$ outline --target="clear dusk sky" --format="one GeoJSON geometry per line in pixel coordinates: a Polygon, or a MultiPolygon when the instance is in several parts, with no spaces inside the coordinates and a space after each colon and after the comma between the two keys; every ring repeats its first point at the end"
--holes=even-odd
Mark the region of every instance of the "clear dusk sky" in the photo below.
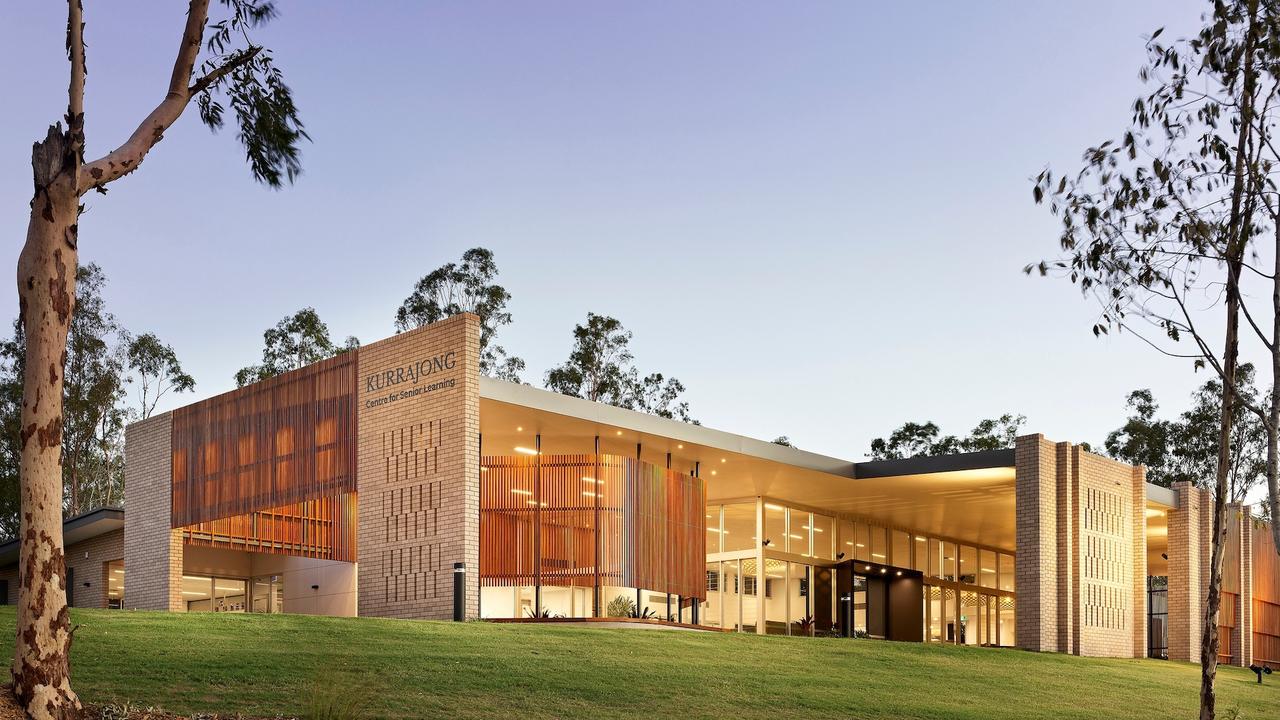
{"type": "MultiPolygon", "coordinates": [[[[81,228],[82,261],[98,262],[108,274],[107,304],[129,331],[153,331],[174,347],[199,386],[167,407],[231,389],[234,370],[259,360],[263,330],[302,306],[315,306],[337,340],[352,334],[367,342],[391,335],[394,311],[420,276],[476,245],[495,251],[515,319],[499,341],[527,360],[532,384],[569,353],[572,327],[590,311],[616,316],[633,332],[637,365],[680,377],[695,416],[708,426],[767,439],[785,433],[801,448],[861,460],[871,440],[908,420],[937,420],[946,432],[964,434],[981,418],[1014,411],[1052,439],[1098,442],[1122,422],[1127,391],[1150,386],[1169,413],[1184,409],[1189,391],[1206,378],[1126,337],[1099,341],[1089,331],[1096,310],[1064,281],[1025,277],[1023,265],[1055,254],[1057,220],[1031,202],[1031,178],[1047,165],[1074,173],[1082,149],[1125,129],[1149,31],[1181,36],[1196,28],[1204,2],[1159,0],[1115,2],[355,2],[282,0],[282,16],[256,38],[276,51],[312,136],[298,184],[277,193],[254,184],[231,130],[212,136],[189,110],[135,174],[88,198],[81,228]]],[[[30,145],[66,108],[65,7],[59,2],[0,3],[0,236],[6,237],[1,264],[13,267],[25,234],[30,193],[30,145]]],[[[185,2],[86,2],[88,155],[97,156],[120,142],[163,95],[183,22],[185,2]]],[[[1,308],[5,324],[17,313],[16,289],[7,288],[1,308]]]]}

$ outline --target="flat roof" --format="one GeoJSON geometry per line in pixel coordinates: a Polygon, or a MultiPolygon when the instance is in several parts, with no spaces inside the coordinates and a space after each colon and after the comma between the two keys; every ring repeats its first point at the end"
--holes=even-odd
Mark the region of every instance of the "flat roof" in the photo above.
{"type": "MultiPolygon", "coordinates": [[[[124,509],[116,507],[100,507],[64,520],[63,527],[64,547],[96,537],[124,527],[124,509]]],[[[18,562],[20,543],[18,539],[12,539],[0,546],[0,567],[7,566],[18,562]]]]}
{"type": "Polygon", "coordinates": [[[480,398],[564,416],[593,424],[603,437],[620,429],[643,435],[653,436],[773,461],[797,467],[850,478],[854,477],[854,463],[849,461],[678,420],[660,417],[524,385],[481,376],[480,381],[480,398]]]}

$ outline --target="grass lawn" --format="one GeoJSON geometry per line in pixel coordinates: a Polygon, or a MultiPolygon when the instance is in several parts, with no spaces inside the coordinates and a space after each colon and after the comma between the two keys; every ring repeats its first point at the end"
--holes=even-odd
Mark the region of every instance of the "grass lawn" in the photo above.
{"type": "MultiPolygon", "coordinates": [[[[980,648],[937,647],[862,640],[762,637],[724,634],[312,617],[77,610],[71,616],[79,624],[72,656],[74,686],[88,702],[126,701],[181,712],[214,711],[263,715],[303,713],[312,697],[341,693],[362,699],[363,717],[548,718],[813,718],[1192,718],[1197,710],[1198,667],[1189,664],[1146,660],[1100,660],[980,648]]],[[[1280,718],[1280,674],[1259,687],[1248,670],[1222,668],[1219,675],[1219,717],[1280,718]]],[[[0,608],[0,632],[12,638],[15,618],[12,606],[0,608]]]]}

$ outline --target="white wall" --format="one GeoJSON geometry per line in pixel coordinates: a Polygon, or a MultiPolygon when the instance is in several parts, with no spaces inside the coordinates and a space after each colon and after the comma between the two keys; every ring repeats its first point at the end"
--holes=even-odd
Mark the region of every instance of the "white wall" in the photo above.
{"type": "Polygon", "coordinates": [[[290,613],[341,616],[357,616],[357,567],[354,563],[195,546],[186,546],[184,556],[184,575],[212,575],[231,578],[249,578],[267,575],[280,575],[284,581],[284,611],[290,613]]]}

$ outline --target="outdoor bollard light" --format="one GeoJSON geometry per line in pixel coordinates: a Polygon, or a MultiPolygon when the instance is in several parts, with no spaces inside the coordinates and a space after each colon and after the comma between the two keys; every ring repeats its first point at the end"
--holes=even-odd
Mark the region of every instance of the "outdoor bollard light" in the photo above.
{"type": "Polygon", "coordinates": [[[852,632],[852,598],[851,594],[843,594],[840,599],[843,604],[842,633],[843,637],[853,637],[852,632]]]}
{"type": "Polygon", "coordinates": [[[466,571],[464,562],[455,562],[454,567],[453,602],[453,621],[460,622],[464,620],[465,592],[466,571]]]}
{"type": "Polygon", "coordinates": [[[1268,675],[1272,674],[1272,669],[1268,666],[1264,666],[1252,665],[1248,668],[1255,673],[1257,677],[1257,681],[1260,685],[1262,682],[1262,677],[1264,673],[1268,675]]]}

